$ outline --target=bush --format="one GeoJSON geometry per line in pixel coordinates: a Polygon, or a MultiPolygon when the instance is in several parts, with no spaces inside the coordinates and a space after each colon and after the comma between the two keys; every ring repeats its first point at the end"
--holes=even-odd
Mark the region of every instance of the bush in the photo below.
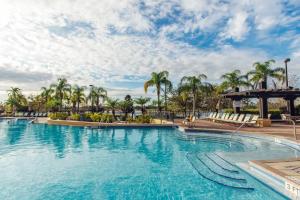
{"type": "Polygon", "coordinates": [[[133,118],[129,117],[128,116],[126,120],[128,123],[132,123],[136,122],[133,118]]]}
{"type": "Polygon", "coordinates": [[[136,122],[139,123],[151,123],[152,118],[148,115],[141,115],[143,116],[139,116],[136,118],[136,122]]]}
{"type": "Polygon", "coordinates": [[[83,115],[82,113],[81,120],[84,121],[94,121],[91,119],[91,115],[92,117],[93,113],[84,113],[83,115]]]}
{"type": "Polygon", "coordinates": [[[55,113],[51,113],[49,114],[49,118],[53,120],[66,120],[68,116],[68,114],[66,113],[62,113],[59,112],[55,113]]]}
{"type": "Polygon", "coordinates": [[[71,120],[79,121],[80,119],[80,115],[78,114],[72,114],[70,117],[71,120]]]}
{"type": "Polygon", "coordinates": [[[112,123],[113,121],[113,116],[110,114],[102,114],[101,118],[101,122],[108,123],[112,123]]]}
{"type": "Polygon", "coordinates": [[[89,116],[92,121],[95,122],[100,122],[102,117],[103,116],[99,113],[92,113],[94,114],[90,114],[90,116],[89,116]]]}

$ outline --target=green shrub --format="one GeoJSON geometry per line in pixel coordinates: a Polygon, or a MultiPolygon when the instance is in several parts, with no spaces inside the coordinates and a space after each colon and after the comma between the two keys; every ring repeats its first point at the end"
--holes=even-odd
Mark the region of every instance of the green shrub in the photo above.
{"type": "Polygon", "coordinates": [[[103,116],[99,113],[92,113],[94,114],[90,114],[90,116],[89,116],[92,121],[95,122],[100,122],[102,117],[103,116]]]}
{"type": "Polygon", "coordinates": [[[91,116],[94,114],[92,113],[86,113],[82,114],[82,119],[80,120],[85,121],[93,121],[91,118],[91,116]]]}
{"type": "Polygon", "coordinates": [[[80,115],[78,114],[72,114],[70,117],[71,120],[79,121],[80,119],[80,115]]]}
{"type": "Polygon", "coordinates": [[[113,116],[110,114],[102,114],[101,118],[101,122],[108,123],[112,123],[113,121],[113,116]]]}
{"type": "Polygon", "coordinates": [[[136,122],[141,123],[151,123],[152,118],[148,115],[141,115],[143,116],[139,116],[136,118],[136,122]]]}
{"type": "Polygon", "coordinates": [[[66,113],[62,113],[59,112],[55,113],[51,113],[49,114],[49,118],[53,120],[66,120],[68,116],[68,114],[66,113]]]}
{"type": "Polygon", "coordinates": [[[127,117],[126,121],[129,123],[135,123],[137,121],[133,119],[134,118],[128,117],[127,117]]]}

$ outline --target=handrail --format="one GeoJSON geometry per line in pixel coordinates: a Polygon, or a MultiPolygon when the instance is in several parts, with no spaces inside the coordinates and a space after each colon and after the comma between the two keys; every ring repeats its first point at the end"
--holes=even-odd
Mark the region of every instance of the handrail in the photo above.
{"type": "Polygon", "coordinates": [[[295,140],[297,140],[297,135],[296,122],[294,120],[290,119],[287,119],[283,120],[270,120],[273,122],[292,122],[293,125],[294,135],[295,140]]]}
{"type": "MultiPolygon", "coordinates": [[[[283,120],[270,120],[273,122],[292,122],[293,126],[293,131],[294,129],[293,134],[296,141],[297,139],[297,135],[296,122],[294,120],[290,119],[287,119],[283,120]]],[[[237,128],[234,132],[237,133],[237,131],[241,129],[244,125],[248,123],[250,121],[245,121],[247,122],[243,122],[242,125],[237,128]]]]}
{"type": "Polygon", "coordinates": [[[247,122],[244,122],[233,132],[237,133],[237,131],[241,129],[245,124],[249,122],[250,121],[245,121],[247,122]]]}

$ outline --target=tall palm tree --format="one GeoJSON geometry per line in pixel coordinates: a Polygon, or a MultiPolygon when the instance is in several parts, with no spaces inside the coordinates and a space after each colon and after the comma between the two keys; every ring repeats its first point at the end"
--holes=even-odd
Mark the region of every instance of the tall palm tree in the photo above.
{"type": "Polygon", "coordinates": [[[240,70],[234,70],[234,71],[227,73],[221,76],[221,79],[225,79],[224,80],[221,85],[224,89],[233,89],[237,88],[241,86],[248,86],[249,84],[246,79],[246,75],[241,75],[241,74],[240,70]]]}
{"type": "Polygon", "coordinates": [[[178,100],[180,105],[183,107],[184,111],[184,115],[186,118],[187,112],[187,104],[189,96],[189,88],[184,86],[182,86],[180,85],[177,90],[177,100],[178,100]]]}
{"type": "Polygon", "coordinates": [[[140,98],[137,98],[134,100],[136,104],[139,104],[137,105],[141,106],[141,110],[143,115],[145,114],[146,110],[145,106],[149,101],[150,103],[151,98],[145,97],[146,98],[142,97],[138,97],[140,98]]]}
{"type": "Polygon", "coordinates": [[[267,85],[268,77],[269,77],[277,79],[278,81],[282,81],[282,83],[285,79],[284,72],[285,74],[285,69],[280,67],[273,69],[271,67],[272,64],[276,62],[273,60],[269,60],[262,63],[258,62],[254,63],[253,65],[255,68],[256,69],[249,72],[248,73],[251,77],[251,79],[250,80],[256,83],[256,85],[261,82],[265,82],[267,85]]]}
{"type": "Polygon", "coordinates": [[[163,78],[164,90],[164,99],[165,109],[165,113],[167,110],[167,93],[171,91],[172,89],[172,83],[169,79],[168,81],[168,77],[167,76],[163,78]]]}
{"type": "Polygon", "coordinates": [[[27,101],[25,97],[22,93],[21,89],[16,87],[11,87],[10,90],[6,91],[8,92],[8,98],[6,102],[6,104],[10,106],[13,112],[19,107],[27,104],[27,101]]]}
{"type": "Polygon", "coordinates": [[[192,96],[193,105],[192,112],[194,116],[195,114],[195,110],[197,97],[197,93],[202,89],[205,87],[209,86],[210,84],[203,82],[202,81],[202,80],[207,78],[208,77],[204,74],[200,74],[197,76],[184,76],[181,80],[180,84],[182,88],[189,91],[189,92],[192,96]]]}
{"type": "Polygon", "coordinates": [[[119,99],[107,98],[106,99],[106,106],[110,109],[111,109],[113,117],[115,118],[113,119],[116,119],[115,112],[116,108],[118,107],[119,99]]]}
{"type": "Polygon", "coordinates": [[[85,88],[86,87],[82,86],[75,85],[74,87],[73,85],[71,99],[73,103],[75,102],[77,106],[77,112],[79,113],[80,102],[81,104],[85,99],[85,93],[84,95],[85,88]]]}
{"type": "Polygon", "coordinates": [[[159,112],[161,112],[161,108],[160,103],[161,105],[160,97],[161,89],[161,85],[164,84],[165,81],[169,74],[167,71],[162,71],[158,73],[154,72],[152,72],[151,77],[151,79],[145,82],[144,85],[144,89],[147,94],[147,92],[149,87],[154,87],[156,88],[157,98],[157,108],[159,112]]]}
{"type": "Polygon", "coordinates": [[[100,101],[102,97],[103,101],[107,96],[107,91],[102,87],[97,87],[93,86],[91,89],[90,94],[89,92],[88,98],[91,102],[92,108],[94,107],[94,104],[96,104],[96,110],[98,113],[100,106],[100,101]]]}
{"type": "MultiPolygon", "coordinates": [[[[46,105],[50,99],[51,98],[54,91],[53,88],[42,87],[41,89],[42,91],[40,95],[44,104],[46,105]]],[[[47,107],[48,106],[45,106],[46,111],[48,110],[47,107]]]]}
{"type": "Polygon", "coordinates": [[[59,111],[63,110],[62,109],[63,103],[63,99],[66,99],[71,90],[71,85],[67,83],[67,79],[63,78],[59,78],[57,84],[51,84],[50,87],[54,89],[55,93],[55,97],[59,100],[59,111]]]}

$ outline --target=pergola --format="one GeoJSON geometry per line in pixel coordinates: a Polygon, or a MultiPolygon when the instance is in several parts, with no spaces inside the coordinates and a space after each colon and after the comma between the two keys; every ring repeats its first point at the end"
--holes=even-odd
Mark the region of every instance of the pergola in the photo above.
{"type": "Polygon", "coordinates": [[[267,119],[268,117],[268,99],[271,98],[281,98],[285,99],[288,103],[287,102],[289,112],[291,116],[295,116],[296,112],[295,111],[295,101],[299,96],[300,98],[300,90],[298,89],[260,89],[256,90],[251,90],[243,91],[239,92],[239,91],[235,92],[231,92],[221,95],[225,98],[229,98],[233,100],[234,101],[239,101],[243,99],[255,98],[259,99],[259,106],[260,118],[267,119]]]}

